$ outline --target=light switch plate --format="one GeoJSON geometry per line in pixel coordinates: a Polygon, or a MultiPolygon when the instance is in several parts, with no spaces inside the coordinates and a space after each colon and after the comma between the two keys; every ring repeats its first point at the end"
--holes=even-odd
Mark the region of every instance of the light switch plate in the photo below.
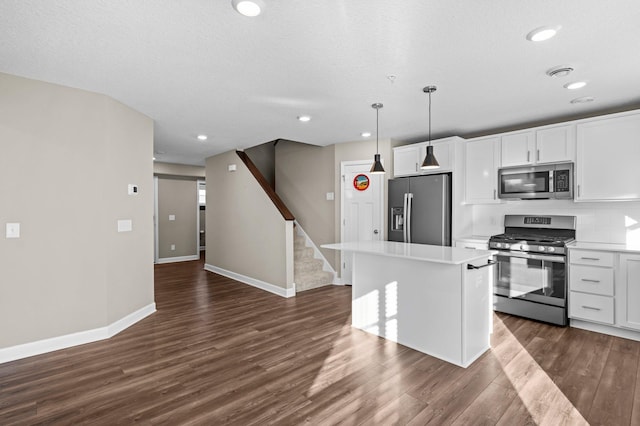
{"type": "Polygon", "coordinates": [[[134,184],[128,184],[128,195],[137,195],[138,193],[138,186],[134,184]]]}
{"type": "Polygon", "coordinates": [[[328,201],[334,200],[335,196],[334,192],[327,192],[326,195],[326,200],[330,200],[328,201]]]}
{"type": "Polygon", "coordinates": [[[6,238],[20,238],[20,223],[6,223],[6,238]]]}
{"type": "Polygon", "coordinates": [[[175,215],[169,215],[169,221],[175,221],[175,215]]]}
{"type": "Polygon", "coordinates": [[[132,220],[126,219],[128,220],[118,220],[117,223],[118,232],[131,232],[132,230],[132,220]]]}

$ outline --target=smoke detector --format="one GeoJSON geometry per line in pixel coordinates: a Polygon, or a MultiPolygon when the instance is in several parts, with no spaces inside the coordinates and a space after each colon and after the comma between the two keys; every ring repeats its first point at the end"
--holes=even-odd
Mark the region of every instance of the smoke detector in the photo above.
{"type": "Polygon", "coordinates": [[[574,70],[572,67],[568,66],[558,66],[547,70],[546,74],[551,77],[564,77],[568,75],[574,70]]]}

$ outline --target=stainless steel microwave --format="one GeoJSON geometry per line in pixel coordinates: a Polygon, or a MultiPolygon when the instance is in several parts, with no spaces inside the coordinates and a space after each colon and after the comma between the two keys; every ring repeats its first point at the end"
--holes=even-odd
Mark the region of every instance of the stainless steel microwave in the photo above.
{"type": "Polygon", "coordinates": [[[557,163],[553,164],[548,164],[529,166],[522,166],[502,168],[498,169],[498,194],[500,199],[573,199],[573,186],[574,172],[573,163],[557,163]]]}

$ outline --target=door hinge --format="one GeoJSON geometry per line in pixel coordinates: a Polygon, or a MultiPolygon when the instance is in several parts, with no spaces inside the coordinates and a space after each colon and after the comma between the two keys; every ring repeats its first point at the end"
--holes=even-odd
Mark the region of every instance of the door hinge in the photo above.
{"type": "Polygon", "coordinates": [[[342,181],[345,182],[346,176],[344,175],[342,175],[342,181]]]}

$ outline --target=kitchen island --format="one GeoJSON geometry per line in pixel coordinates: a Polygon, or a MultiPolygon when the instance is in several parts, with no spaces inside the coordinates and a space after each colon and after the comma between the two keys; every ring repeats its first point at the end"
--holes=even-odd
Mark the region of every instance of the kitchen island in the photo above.
{"type": "Polygon", "coordinates": [[[385,241],[365,241],[321,245],[321,247],[353,253],[352,280],[352,326],[388,339],[462,367],[467,367],[487,350],[492,329],[492,268],[490,261],[494,251],[480,250],[385,241]]]}

